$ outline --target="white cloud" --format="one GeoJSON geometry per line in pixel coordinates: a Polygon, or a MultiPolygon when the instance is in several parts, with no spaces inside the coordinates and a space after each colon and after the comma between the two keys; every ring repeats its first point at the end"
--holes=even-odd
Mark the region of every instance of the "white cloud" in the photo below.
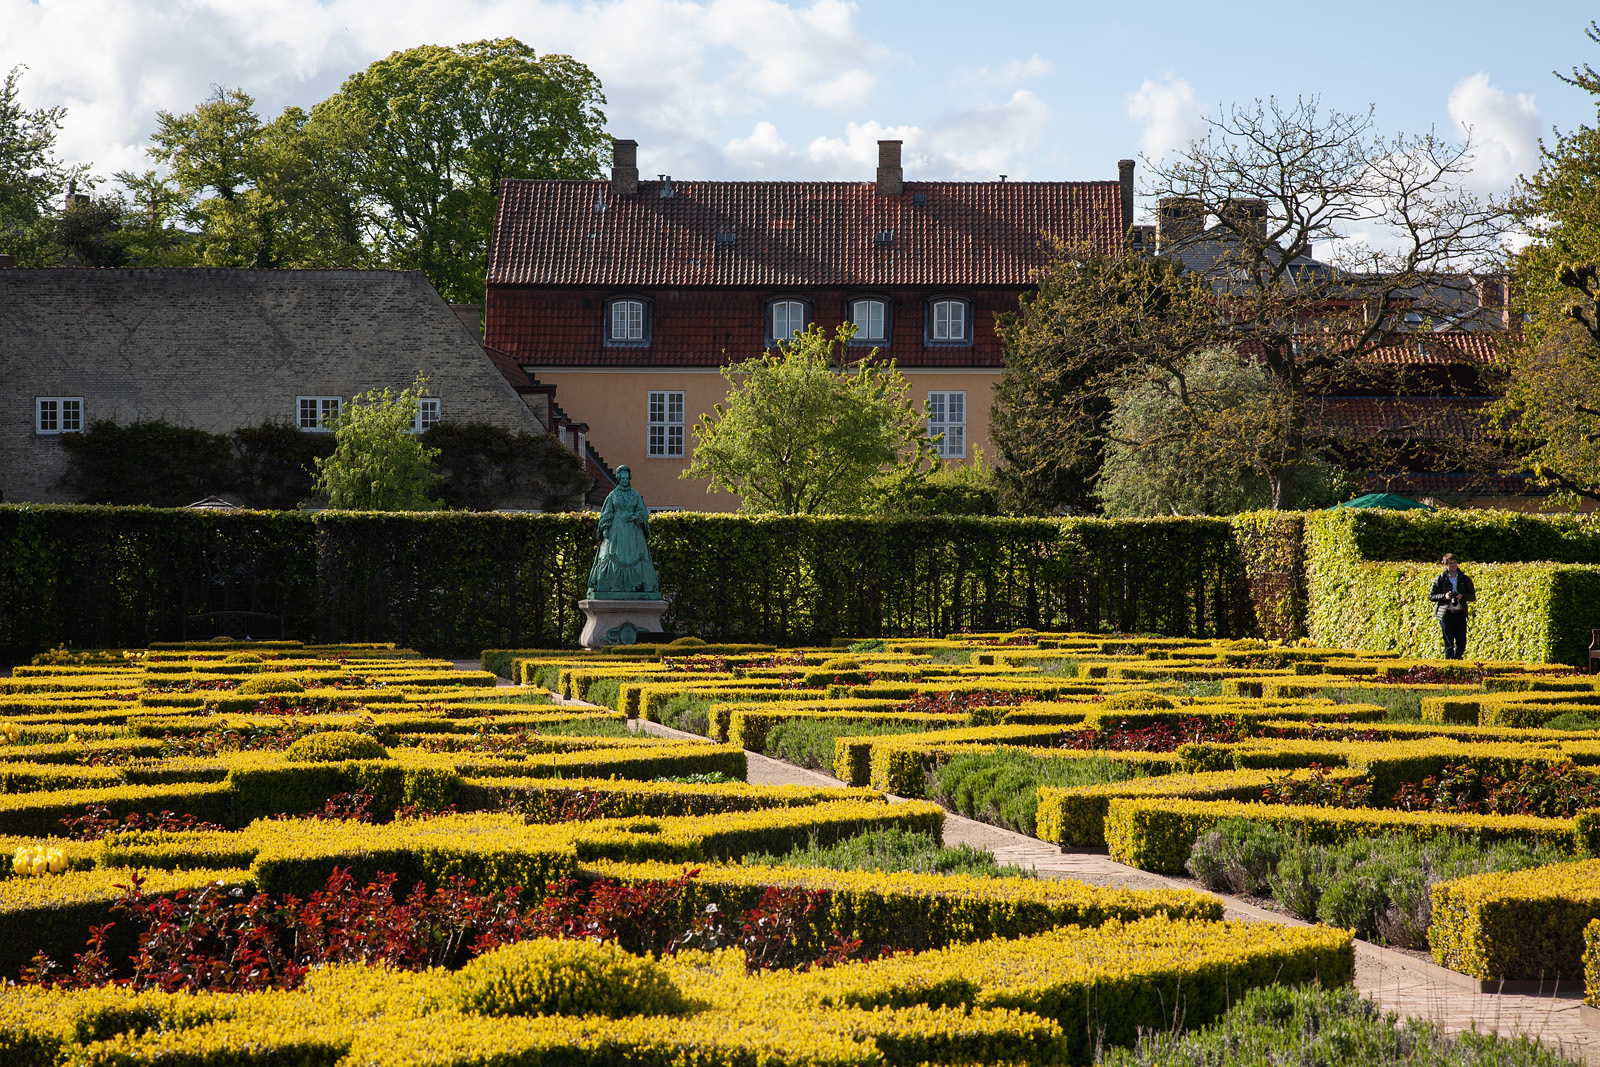
{"type": "Polygon", "coordinates": [[[801,149],[786,142],[772,122],[757,122],[749,136],[728,141],[721,151],[728,168],[744,176],[867,181],[874,177],[880,140],[901,139],[904,174],[911,180],[992,179],[1002,172],[1019,179],[1027,177],[1020,159],[1035,147],[1049,118],[1049,108],[1032,93],[1021,89],[1003,104],[985,105],[946,116],[927,130],[915,125],[888,126],[874,121],[848,124],[841,137],[818,136],[801,149]]]}
{"type": "Polygon", "coordinates": [[[1195,101],[1193,90],[1184,79],[1170,75],[1163,84],[1146,78],[1137,91],[1128,95],[1126,102],[1128,116],[1143,126],[1140,138],[1140,149],[1151,160],[1160,160],[1171,150],[1184,144],[1200,135],[1202,128],[1201,112],[1195,101]]]}
{"type": "Polygon", "coordinates": [[[1513,98],[1493,85],[1487,73],[1479,72],[1459,81],[1448,97],[1448,110],[1451,117],[1471,138],[1474,148],[1473,169],[1470,184],[1475,192],[1483,194],[1504,194],[1519,176],[1528,173],[1536,166],[1540,119],[1532,94],[1517,93],[1513,98]]]}
{"type": "Polygon", "coordinates": [[[720,160],[726,122],[796,102],[825,110],[858,109],[869,104],[888,51],[862,36],[854,4],[832,0],[406,0],[0,0],[0,71],[26,63],[21,89],[27,106],[65,104],[70,110],[58,149],[70,161],[92,161],[99,172],[148,167],[144,152],[157,109],[186,111],[205,98],[213,84],[243,87],[255,95],[264,118],[290,104],[309,105],[333,92],[345,77],[392,51],[427,43],[451,44],[488,37],[516,36],[542,52],[570,53],[591,67],[604,84],[611,131],[641,141],[641,170],[670,169],[689,175],[720,160]]]}
{"type": "Polygon", "coordinates": [[[1053,73],[1055,68],[1052,63],[1035,53],[1025,60],[1013,60],[996,66],[987,64],[972,71],[966,80],[975,84],[991,84],[1009,87],[1025,81],[1033,80],[1053,73]]]}

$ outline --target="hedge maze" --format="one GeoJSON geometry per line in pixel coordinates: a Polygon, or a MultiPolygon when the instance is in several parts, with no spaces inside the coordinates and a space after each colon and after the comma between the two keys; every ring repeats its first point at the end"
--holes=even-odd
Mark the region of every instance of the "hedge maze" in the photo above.
{"type": "MultiPolygon", "coordinates": [[[[1600,973],[1600,714],[1596,681],[1562,665],[1421,660],[1302,644],[1023,631],[792,648],[683,640],[590,652],[486,650],[480,672],[385,645],[215,642],[41,654],[0,683],[0,919],[0,1059],[7,1063],[257,1062],[264,1049],[287,1062],[340,1064],[613,1063],[1088,1063],[1154,1029],[1206,1026],[1256,986],[1347,986],[1353,977],[1353,934],[1375,937],[1361,919],[1308,926],[1224,923],[1220,899],[1195,889],[1132,890],[1018,876],[841,869],[752,860],[893,831],[939,837],[951,807],[1154,872],[1208,876],[1233,840],[1275,841],[1284,858],[1260,879],[1289,884],[1292,847],[1329,857],[1379,839],[1519,859],[1430,884],[1425,939],[1437,962],[1478,978],[1521,980],[1600,973]],[[846,783],[841,788],[747,785],[747,751],[813,759],[846,783]],[[633,730],[640,717],[705,735],[678,740],[633,730]]],[[[1322,903],[1348,898],[1348,885],[1319,887],[1322,903]]]]}

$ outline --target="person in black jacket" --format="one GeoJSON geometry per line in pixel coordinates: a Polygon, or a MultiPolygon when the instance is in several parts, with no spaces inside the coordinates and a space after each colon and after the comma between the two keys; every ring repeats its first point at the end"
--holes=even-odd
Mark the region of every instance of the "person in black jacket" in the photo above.
{"type": "Polygon", "coordinates": [[[1435,616],[1441,627],[1446,659],[1461,659],[1464,655],[1469,604],[1476,599],[1472,578],[1460,570],[1457,558],[1452,554],[1445,554],[1442,561],[1445,569],[1434,581],[1430,590],[1430,599],[1435,606],[1435,616]]]}

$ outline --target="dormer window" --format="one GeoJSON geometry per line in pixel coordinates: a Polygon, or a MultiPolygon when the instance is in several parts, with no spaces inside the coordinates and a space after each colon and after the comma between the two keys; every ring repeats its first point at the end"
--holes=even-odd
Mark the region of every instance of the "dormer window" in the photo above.
{"type": "Polygon", "coordinates": [[[888,342],[888,306],[886,301],[879,298],[867,297],[853,300],[850,304],[850,320],[856,327],[851,344],[882,346],[888,342]]]}
{"type": "Polygon", "coordinates": [[[650,309],[648,301],[637,297],[624,297],[610,300],[606,306],[606,330],[605,343],[609,346],[626,346],[644,347],[650,344],[650,309]]]}
{"type": "Polygon", "coordinates": [[[971,309],[968,301],[956,299],[940,299],[930,302],[927,324],[927,342],[934,345],[962,345],[971,343],[971,309]]]}
{"type": "Polygon", "coordinates": [[[809,319],[807,302],[795,299],[778,299],[769,304],[767,344],[789,340],[806,329],[809,319]]]}

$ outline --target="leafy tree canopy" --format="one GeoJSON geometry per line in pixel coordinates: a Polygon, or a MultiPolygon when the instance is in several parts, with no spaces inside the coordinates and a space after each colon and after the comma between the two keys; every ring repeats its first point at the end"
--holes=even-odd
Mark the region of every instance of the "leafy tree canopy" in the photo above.
{"type": "MultiPolygon", "coordinates": [[[[1525,464],[1538,483],[1554,488],[1571,500],[1600,497],[1600,280],[1600,128],[1583,125],[1542,145],[1539,170],[1523,181],[1512,206],[1533,240],[1515,257],[1515,274],[1522,290],[1521,308],[1529,317],[1513,350],[1506,397],[1497,409],[1513,426],[1525,451],[1525,464]]],[[[1600,74],[1587,65],[1561,80],[1592,94],[1600,113],[1600,74]]],[[[1587,37],[1600,44],[1600,24],[1591,24],[1587,37]]]]}
{"type": "Polygon", "coordinates": [[[844,362],[853,328],[845,325],[831,339],[815,326],[763,356],[723,368],[731,387],[729,397],[695,426],[695,451],[684,478],[709,478],[712,488],[739,495],[745,512],[794,514],[853,513],[872,510],[881,500],[879,485],[884,476],[915,474],[935,457],[924,419],[907,398],[909,385],[892,361],[877,361],[877,350],[853,363],[844,362]]]}
{"type": "Polygon", "coordinates": [[[428,495],[440,478],[433,467],[439,450],[425,446],[414,431],[420,400],[426,393],[426,379],[419,375],[412,386],[398,395],[390,388],[356,397],[334,422],[335,449],[331,457],[316,459],[315,491],[326,495],[329,508],[356,510],[433,510],[438,506],[428,495]]]}

